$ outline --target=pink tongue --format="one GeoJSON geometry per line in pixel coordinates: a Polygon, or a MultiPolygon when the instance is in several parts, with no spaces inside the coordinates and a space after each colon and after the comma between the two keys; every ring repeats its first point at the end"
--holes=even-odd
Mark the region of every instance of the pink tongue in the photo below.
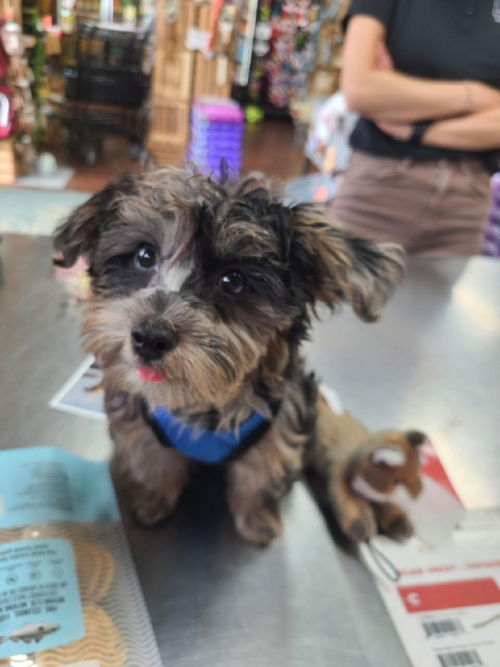
{"type": "Polygon", "coordinates": [[[160,382],[166,380],[166,376],[163,374],[145,365],[142,365],[137,367],[136,371],[138,376],[142,381],[146,382],[155,383],[160,382]]]}

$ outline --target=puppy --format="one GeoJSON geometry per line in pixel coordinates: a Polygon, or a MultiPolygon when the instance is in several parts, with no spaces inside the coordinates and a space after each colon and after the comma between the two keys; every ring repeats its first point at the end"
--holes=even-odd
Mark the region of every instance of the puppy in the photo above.
{"type": "Polygon", "coordinates": [[[279,501],[301,474],[313,448],[322,445],[315,440],[315,405],[317,389],[314,377],[305,372],[299,346],[308,334],[316,305],[323,302],[333,310],[347,301],[362,320],[373,322],[402,276],[402,250],[392,244],[379,245],[348,235],[330,222],[321,208],[308,204],[285,206],[274,186],[259,174],[234,182],[224,176],[220,181],[183,168],[168,168],[140,175],[125,175],[79,207],[56,232],[55,247],[67,268],[83,255],[88,263],[92,290],[83,319],[86,350],[94,354],[104,369],[107,413],[119,471],[137,519],[150,526],[169,516],[194,470],[199,465],[223,465],[227,482],[227,501],[238,533],[255,544],[267,544],[281,532],[279,501]]]}

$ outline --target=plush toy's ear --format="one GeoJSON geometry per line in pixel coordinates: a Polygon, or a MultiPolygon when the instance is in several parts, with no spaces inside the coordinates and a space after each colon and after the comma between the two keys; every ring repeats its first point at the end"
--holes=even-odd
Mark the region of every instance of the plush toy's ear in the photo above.
{"type": "Polygon", "coordinates": [[[413,447],[418,447],[422,445],[428,441],[427,436],[423,433],[419,431],[415,430],[409,430],[404,435],[409,444],[413,447]]]}
{"type": "Polygon", "coordinates": [[[384,464],[390,467],[395,468],[403,466],[407,460],[406,455],[401,449],[389,447],[381,447],[373,452],[371,456],[371,460],[373,464],[384,464]]]}
{"type": "Polygon", "coordinates": [[[295,272],[305,281],[308,298],[312,301],[321,301],[333,308],[341,301],[349,302],[358,316],[369,323],[377,319],[382,308],[402,278],[404,273],[403,252],[402,248],[394,244],[378,244],[351,236],[330,222],[324,209],[313,204],[302,204],[292,208],[294,219],[294,234],[291,247],[291,253],[295,272]]]}
{"type": "Polygon", "coordinates": [[[54,231],[54,246],[56,253],[54,263],[60,266],[67,267],[72,267],[80,256],[88,257],[97,244],[101,230],[104,226],[116,207],[119,200],[120,195],[132,192],[133,186],[133,174],[126,174],[93,196],[86,202],[80,206],[54,231]]]}

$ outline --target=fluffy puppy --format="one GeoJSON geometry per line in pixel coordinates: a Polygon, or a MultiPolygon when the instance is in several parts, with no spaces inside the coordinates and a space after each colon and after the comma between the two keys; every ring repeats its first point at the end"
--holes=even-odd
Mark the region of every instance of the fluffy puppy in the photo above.
{"type": "Polygon", "coordinates": [[[196,465],[217,465],[225,467],[228,505],[240,535],[256,544],[266,544],[280,533],[279,501],[303,471],[310,449],[322,445],[315,440],[316,386],[313,376],[305,373],[299,347],[307,336],[316,304],[323,302],[333,310],[346,301],[363,321],[373,322],[403,274],[401,248],[389,244],[379,245],[351,236],[327,219],[324,209],[309,204],[285,205],[276,189],[259,174],[235,182],[225,177],[220,181],[183,168],[168,168],[139,175],[125,175],[78,208],[56,232],[55,245],[64,266],[71,266],[82,255],[88,263],[92,289],[83,320],[86,350],[94,354],[104,369],[107,412],[119,469],[135,515],[146,524],[154,524],[171,514],[196,465]]]}

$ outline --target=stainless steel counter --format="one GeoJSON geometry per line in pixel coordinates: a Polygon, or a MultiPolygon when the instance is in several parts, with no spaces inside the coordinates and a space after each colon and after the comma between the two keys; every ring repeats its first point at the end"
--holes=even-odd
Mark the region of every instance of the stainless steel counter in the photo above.
{"type": "MultiPolygon", "coordinates": [[[[368,573],[357,560],[337,547],[305,486],[298,483],[285,505],[285,536],[269,549],[260,550],[244,544],[234,535],[216,480],[207,478],[187,494],[173,520],[152,532],[129,524],[128,529],[135,560],[166,667],[405,667],[409,664],[368,573]]],[[[464,501],[473,507],[500,502],[500,421],[498,403],[500,395],[500,261],[479,258],[469,261],[410,260],[407,280],[389,306],[380,325],[364,326],[348,312],[316,326],[313,340],[306,348],[310,364],[340,393],[345,405],[374,429],[384,426],[417,426],[430,433],[464,501]]],[[[50,444],[93,458],[109,456],[110,448],[104,424],[50,410],[46,404],[83,359],[78,340],[78,317],[68,312],[63,288],[51,279],[50,239],[6,236],[0,246],[0,448],[50,444]]]]}

